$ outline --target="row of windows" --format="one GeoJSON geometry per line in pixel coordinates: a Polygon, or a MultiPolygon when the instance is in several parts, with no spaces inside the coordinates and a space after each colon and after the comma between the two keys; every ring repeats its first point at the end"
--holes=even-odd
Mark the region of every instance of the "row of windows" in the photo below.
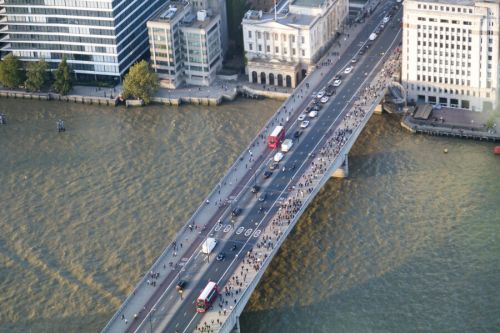
{"type": "MultiPolygon", "coordinates": [[[[438,19],[436,18],[430,17],[429,16],[428,21],[426,17],[418,17],[417,20],[420,21],[438,22],[438,19]]],[[[471,25],[473,24],[469,21],[465,21],[451,20],[452,25],[453,24],[460,24],[467,25],[471,25]]],[[[448,19],[440,19],[439,22],[442,23],[449,24],[450,22],[448,19]]]]}
{"type": "Polygon", "coordinates": [[[73,43],[96,44],[105,44],[114,45],[116,41],[112,38],[85,37],[65,35],[54,35],[26,34],[21,34],[11,33],[9,36],[12,41],[43,41],[60,42],[73,43]]]}
{"type": "MultiPolygon", "coordinates": [[[[270,40],[270,33],[266,32],[263,33],[263,34],[259,31],[258,30],[255,34],[257,38],[258,39],[262,39],[262,35],[264,35],[264,36],[266,40],[270,40]]],[[[296,39],[295,35],[290,34],[288,38],[289,38],[292,43],[295,43],[296,39]]],[[[287,35],[285,34],[281,34],[281,40],[284,42],[288,41],[287,40],[287,35]]],[[[273,33],[274,40],[277,41],[279,40],[279,34],[277,33],[273,33]]],[[[252,31],[248,30],[248,37],[252,39],[252,31]]],[[[304,44],[305,42],[305,37],[301,35],[301,43],[304,44]]]]}
{"type": "MultiPolygon", "coordinates": [[[[258,52],[263,52],[262,49],[263,49],[261,44],[258,44],[257,47],[258,52]]],[[[284,55],[287,55],[288,53],[288,49],[285,47],[283,47],[282,50],[284,55]]],[[[270,45],[266,45],[266,51],[267,53],[271,53],[271,49],[270,45]]],[[[280,52],[280,47],[276,46],[275,49],[275,54],[279,54],[280,52]]],[[[251,43],[248,44],[248,48],[251,52],[253,49],[253,44],[251,43]]],[[[291,49],[292,53],[291,55],[294,56],[296,55],[296,50],[297,49],[293,48],[291,49]]],[[[305,49],[301,49],[302,56],[305,56],[305,49]]]]}
{"type": "Polygon", "coordinates": [[[418,32],[417,35],[418,37],[431,38],[443,40],[450,40],[455,41],[455,37],[456,39],[456,41],[471,42],[472,42],[472,38],[463,36],[462,37],[453,35],[446,35],[436,34],[428,33],[430,34],[418,32]]]}
{"type": "MultiPolygon", "coordinates": [[[[426,30],[442,31],[449,32],[453,29],[452,33],[453,32],[455,32],[455,28],[446,27],[440,26],[439,27],[434,25],[417,25],[417,30],[421,29],[426,30]]],[[[466,34],[464,33],[472,34],[472,30],[470,29],[461,29],[457,28],[456,31],[458,33],[462,32],[462,33],[466,34]]]]}
{"type": "Polygon", "coordinates": [[[110,47],[105,47],[77,45],[63,44],[57,44],[35,43],[31,43],[17,42],[13,41],[11,44],[12,49],[20,49],[43,50],[58,50],[65,51],[86,52],[105,53],[110,54],[114,54],[114,48],[110,47]]]}
{"type": "Polygon", "coordinates": [[[450,6],[436,5],[418,4],[417,7],[419,9],[425,9],[441,11],[448,11],[462,13],[467,13],[472,14],[474,9],[470,8],[454,7],[455,6],[449,7],[450,6]]]}
{"type": "Polygon", "coordinates": [[[459,79],[449,78],[439,76],[423,75],[417,74],[417,81],[428,82],[446,84],[452,84],[465,86],[464,85],[470,86],[471,82],[470,80],[459,79]]]}
{"type": "Polygon", "coordinates": [[[70,18],[52,17],[30,16],[8,16],[8,22],[37,23],[60,24],[78,25],[82,26],[107,27],[113,27],[113,20],[98,20],[78,19],[70,18]]]}
{"type": "Polygon", "coordinates": [[[417,71],[421,71],[425,72],[427,71],[430,73],[451,74],[460,75],[465,77],[466,73],[469,78],[471,74],[470,70],[464,71],[466,70],[461,70],[457,69],[453,70],[454,69],[443,68],[431,67],[421,66],[417,65],[417,71]]]}
{"type": "Polygon", "coordinates": [[[427,46],[432,47],[432,46],[441,48],[445,47],[447,49],[452,48],[450,49],[454,49],[461,50],[459,49],[471,51],[472,49],[470,45],[466,46],[467,45],[459,45],[444,43],[446,44],[441,43],[433,42],[422,41],[418,40],[417,43],[418,46],[427,46]]]}
{"type": "Polygon", "coordinates": [[[22,7],[6,7],[7,14],[18,14],[41,15],[52,15],[71,16],[98,17],[111,18],[113,14],[109,11],[96,11],[77,9],[64,9],[44,8],[28,7],[30,8],[22,7]]]}
{"type": "Polygon", "coordinates": [[[74,8],[90,8],[107,9],[111,9],[111,5],[109,2],[101,1],[91,1],[69,0],[5,0],[5,5],[15,5],[48,6],[54,6],[74,8]]]}
{"type": "Polygon", "coordinates": [[[26,25],[10,25],[9,28],[10,31],[19,32],[34,32],[57,33],[85,34],[96,35],[100,35],[113,36],[113,30],[105,29],[98,29],[86,27],[74,27],[48,26],[26,25]]]}

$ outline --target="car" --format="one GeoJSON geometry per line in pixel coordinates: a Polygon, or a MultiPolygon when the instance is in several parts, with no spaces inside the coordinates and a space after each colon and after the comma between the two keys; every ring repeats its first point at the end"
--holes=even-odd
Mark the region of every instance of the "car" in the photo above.
{"type": "Polygon", "coordinates": [[[270,170],[274,170],[278,168],[279,164],[276,162],[274,162],[270,164],[269,167],[270,170]]]}
{"type": "Polygon", "coordinates": [[[390,16],[387,16],[383,18],[383,23],[387,23],[390,19],[390,16]]]}
{"type": "Polygon", "coordinates": [[[233,244],[231,248],[231,251],[236,251],[237,249],[237,245],[235,244],[233,244]]]}
{"type": "Polygon", "coordinates": [[[293,136],[294,138],[298,138],[302,135],[302,131],[296,130],[298,131],[295,131],[293,136]]]}
{"type": "Polygon", "coordinates": [[[362,49],[357,53],[361,56],[362,55],[364,55],[365,51],[364,49],[362,49]]]}
{"type": "Polygon", "coordinates": [[[176,290],[179,292],[184,291],[185,288],[187,284],[188,283],[184,280],[179,280],[176,286],[176,290]]]}
{"type": "Polygon", "coordinates": [[[342,81],[340,80],[335,80],[333,84],[335,87],[339,87],[341,85],[342,81]]]}
{"type": "Polygon", "coordinates": [[[383,24],[381,24],[380,27],[381,30],[385,28],[385,25],[383,24]]]}
{"type": "Polygon", "coordinates": [[[325,92],[326,91],[322,90],[318,92],[316,96],[316,97],[320,99],[321,98],[324,96],[325,92]]]}
{"type": "Polygon", "coordinates": [[[273,173],[270,171],[265,171],[263,174],[263,178],[266,179],[270,178],[271,177],[273,173]]]}
{"type": "Polygon", "coordinates": [[[307,114],[305,113],[304,113],[300,115],[299,114],[298,121],[302,121],[306,118],[307,114]]]}
{"type": "Polygon", "coordinates": [[[242,211],[242,209],[238,207],[234,209],[233,209],[232,213],[231,213],[233,217],[236,217],[240,215],[242,211]]]}
{"type": "Polygon", "coordinates": [[[304,120],[300,125],[301,128],[306,128],[308,127],[310,122],[306,120],[304,120]]]}
{"type": "Polygon", "coordinates": [[[340,80],[342,77],[342,75],[338,74],[334,76],[333,80],[340,80]]]}
{"type": "Polygon", "coordinates": [[[321,104],[322,102],[323,104],[328,102],[329,98],[328,96],[324,96],[321,100],[321,104]]]}
{"type": "Polygon", "coordinates": [[[316,105],[314,106],[312,111],[320,111],[322,109],[322,105],[320,104],[318,105],[316,105]]]}
{"type": "Polygon", "coordinates": [[[311,111],[308,115],[309,118],[315,118],[317,116],[318,112],[316,111],[311,111]]]}
{"type": "Polygon", "coordinates": [[[352,58],[351,61],[352,65],[353,64],[357,63],[357,58],[352,58]]]}
{"type": "Polygon", "coordinates": [[[253,185],[255,186],[252,186],[251,192],[254,193],[255,193],[259,192],[260,188],[261,187],[257,185],[253,185]]]}
{"type": "Polygon", "coordinates": [[[308,105],[305,110],[307,111],[307,112],[311,110],[313,106],[312,105],[308,105]]]}
{"type": "Polygon", "coordinates": [[[279,162],[284,158],[284,154],[282,152],[278,152],[274,155],[273,159],[275,162],[279,162]]]}
{"type": "Polygon", "coordinates": [[[350,66],[348,67],[344,70],[345,75],[346,74],[352,73],[351,72],[353,68],[354,67],[350,66]]]}
{"type": "Polygon", "coordinates": [[[370,43],[366,43],[364,47],[365,49],[369,49],[370,48],[372,44],[370,43]]]}
{"type": "Polygon", "coordinates": [[[221,252],[217,255],[216,260],[219,261],[223,261],[225,258],[225,253],[223,252],[221,252]]]}
{"type": "Polygon", "coordinates": [[[265,201],[267,197],[267,193],[266,192],[262,192],[258,198],[258,201],[263,202],[265,201]]]}

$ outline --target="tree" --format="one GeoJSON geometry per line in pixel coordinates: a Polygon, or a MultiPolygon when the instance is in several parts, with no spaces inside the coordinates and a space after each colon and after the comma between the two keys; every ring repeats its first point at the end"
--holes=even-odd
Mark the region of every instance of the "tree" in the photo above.
{"type": "Polygon", "coordinates": [[[145,104],[149,104],[151,100],[152,95],[156,92],[159,86],[158,79],[157,75],[150,68],[148,63],[144,60],[143,60],[138,63],[134,64],[130,69],[128,73],[124,78],[123,89],[124,98],[132,97],[137,98],[143,100],[145,104]]]}
{"type": "Polygon", "coordinates": [[[67,63],[66,57],[63,57],[61,62],[55,72],[54,75],[55,80],[53,86],[54,90],[61,95],[65,95],[69,93],[72,87],[72,83],[71,72],[69,67],[67,63]]]}
{"type": "Polygon", "coordinates": [[[3,61],[0,61],[0,83],[4,86],[8,88],[16,88],[24,82],[24,70],[22,62],[15,56],[10,54],[5,57],[3,61]]]}
{"type": "Polygon", "coordinates": [[[39,91],[43,87],[47,80],[47,76],[48,64],[44,59],[40,59],[39,61],[30,63],[27,67],[27,74],[26,72],[27,79],[25,84],[27,89],[31,91],[39,91]]]}

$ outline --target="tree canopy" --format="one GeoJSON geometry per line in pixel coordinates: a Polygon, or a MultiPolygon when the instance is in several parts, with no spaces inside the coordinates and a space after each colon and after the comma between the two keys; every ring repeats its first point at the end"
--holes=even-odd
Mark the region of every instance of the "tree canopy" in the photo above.
{"type": "Polygon", "coordinates": [[[8,88],[16,88],[24,82],[24,68],[22,63],[15,55],[10,54],[5,57],[3,61],[0,61],[0,83],[4,86],[8,88]]]}
{"type": "Polygon", "coordinates": [[[143,100],[145,104],[150,104],[151,98],[157,90],[159,86],[157,75],[151,69],[146,61],[142,60],[131,67],[124,79],[123,88],[123,94],[125,99],[131,97],[143,100]]]}
{"type": "Polygon", "coordinates": [[[47,81],[48,74],[47,72],[48,68],[48,64],[44,59],[40,59],[39,61],[28,64],[27,69],[26,75],[27,79],[25,84],[27,89],[31,91],[40,91],[47,81]]]}
{"type": "Polygon", "coordinates": [[[68,64],[67,63],[66,57],[64,57],[58,67],[54,74],[55,81],[54,82],[53,87],[56,92],[62,95],[66,95],[70,92],[72,87],[72,83],[71,72],[68,64]]]}

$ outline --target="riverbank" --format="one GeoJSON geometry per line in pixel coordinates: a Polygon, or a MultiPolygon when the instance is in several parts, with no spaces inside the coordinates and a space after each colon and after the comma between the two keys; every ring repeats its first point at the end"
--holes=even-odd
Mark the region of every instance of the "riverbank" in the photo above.
{"type": "Polygon", "coordinates": [[[459,138],[492,141],[500,141],[500,133],[497,129],[497,126],[500,122],[500,118],[495,118],[491,129],[487,127],[488,118],[488,114],[459,109],[454,109],[444,108],[442,109],[432,109],[431,113],[424,119],[418,119],[414,113],[404,116],[401,122],[401,126],[413,133],[420,134],[426,134],[436,136],[440,136],[457,137],[459,138]]]}

